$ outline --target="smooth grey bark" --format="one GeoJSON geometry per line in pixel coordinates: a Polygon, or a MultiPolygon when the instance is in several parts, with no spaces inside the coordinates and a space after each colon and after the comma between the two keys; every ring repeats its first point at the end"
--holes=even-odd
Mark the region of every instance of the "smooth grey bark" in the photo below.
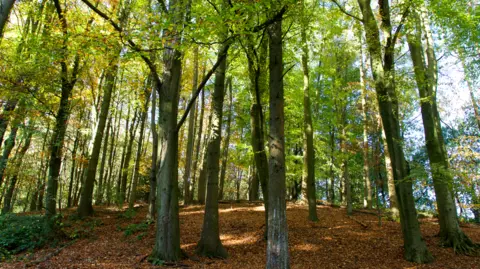
{"type": "MultiPolygon", "coordinates": [[[[207,177],[207,145],[209,138],[209,133],[205,132],[204,140],[203,145],[203,149],[201,155],[201,161],[200,165],[201,169],[199,173],[198,182],[198,191],[197,195],[198,201],[201,204],[205,204],[206,191],[207,177]]],[[[208,122],[207,126],[208,126],[206,130],[211,130],[212,120],[213,110],[211,110],[209,114],[208,122]]]]}
{"type": "Polygon", "coordinates": [[[133,207],[137,197],[136,192],[137,194],[137,189],[139,174],[140,163],[142,155],[142,147],[144,138],[145,126],[146,121],[147,117],[149,99],[149,93],[145,96],[146,102],[142,110],[140,128],[140,132],[137,145],[136,157],[133,174],[132,180],[132,184],[129,199],[129,209],[133,209],[133,207]]]}
{"type": "Polygon", "coordinates": [[[316,193],[315,170],[315,157],[313,137],[313,129],[311,104],[310,93],[310,79],[308,62],[309,60],[309,51],[306,32],[308,27],[308,21],[305,15],[305,4],[303,0],[301,4],[302,16],[301,38],[302,40],[302,59],[303,81],[303,108],[304,148],[303,153],[304,157],[303,168],[303,181],[306,185],[306,195],[308,203],[309,214],[308,219],[311,221],[318,221],[318,218],[316,208],[316,193]]]}
{"type": "Polygon", "coordinates": [[[199,103],[200,108],[200,112],[199,117],[197,121],[198,122],[197,131],[197,136],[195,144],[195,156],[193,164],[193,173],[192,177],[193,179],[191,185],[191,191],[189,191],[189,195],[190,195],[189,201],[194,201],[195,185],[197,168],[200,162],[199,163],[199,158],[204,156],[199,153],[201,153],[201,149],[203,128],[204,117],[205,105],[205,90],[202,91],[201,100],[201,104],[199,103]]]}
{"type": "MultiPolygon", "coordinates": [[[[121,188],[122,182],[122,173],[125,161],[126,151],[127,153],[128,139],[129,135],[127,131],[125,131],[125,135],[124,137],[122,151],[119,169],[118,172],[116,186],[115,201],[117,205],[120,205],[121,188]]],[[[130,123],[130,115],[131,107],[129,106],[128,105],[127,118],[125,125],[125,130],[129,130],[131,128],[130,123]]],[[[133,121],[131,124],[133,125],[133,121]]]]}
{"type": "Polygon", "coordinates": [[[329,132],[330,140],[329,138],[330,146],[330,167],[329,171],[330,177],[330,182],[329,186],[327,183],[327,195],[328,201],[332,204],[334,204],[335,200],[335,188],[334,190],[335,182],[335,174],[334,170],[335,154],[335,128],[332,126],[330,131],[329,132]]]}
{"type": "MultiPolygon", "coordinates": [[[[193,151],[194,147],[195,125],[195,109],[196,105],[194,104],[190,112],[188,124],[187,145],[187,150],[185,163],[184,182],[183,180],[184,188],[184,204],[190,204],[190,185],[192,181],[192,176],[191,170],[193,151]]],[[[198,73],[199,69],[198,56],[199,50],[197,45],[194,49],[194,65],[193,70],[192,93],[192,98],[196,90],[198,82],[198,73]]]]}
{"type": "Polygon", "coordinates": [[[363,34],[360,31],[360,47],[361,55],[359,68],[360,70],[360,76],[361,98],[362,115],[363,127],[363,143],[362,147],[363,159],[363,171],[364,193],[364,207],[372,210],[372,190],[370,178],[370,170],[368,156],[369,156],[368,133],[368,122],[367,93],[367,88],[365,83],[366,79],[366,71],[364,65],[364,55],[362,37],[363,34]]]}
{"type": "Polygon", "coordinates": [[[11,177],[9,186],[4,199],[2,211],[2,214],[4,214],[11,211],[13,207],[12,199],[18,178],[19,171],[21,167],[23,159],[31,143],[31,139],[34,131],[30,129],[34,127],[32,126],[32,122],[30,122],[28,127],[24,129],[25,135],[24,141],[22,146],[18,152],[15,155],[13,162],[14,163],[13,174],[11,177]]]}
{"type": "Polygon", "coordinates": [[[233,113],[233,104],[232,87],[233,89],[232,83],[232,79],[230,76],[227,81],[226,86],[229,90],[229,113],[227,117],[223,148],[222,153],[221,169],[220,174],[220,178],[219,195],[218,199],[221,200],[223,199],[224,191],[224,185],[226,174],[228,158],[228,154],[231,128],[231,124],[233,113]]]}
{"type": "MultiPolygon", "coordinates": [[[[172,19],[172,24],[174,28],[171,32],[173,38],[166,42],[163,57],[164,72],[163,73],[163,84],[159,93],[160,104],[159,105],[159,147],[161,148],[160,161],[160,166],[157,172],[157,198],[158,202],[155,244],[151,258],[167,261],[176,261],[181,258],[178,195],[178,135],[177,126],[178,104],[180,85],[180,81],[182,66],[182,53],[175,48],[181,44],[180,26],[184,24],[184,8],[183,3],[177,0],[173,0],[169,2],[169,15],[172,19]]],[[[155,85],[158,90],[160,86],[157,81],[155,85]]]]}
{"type": "Polygon", "coordinates": [[[96,130],[92,152],[89,161],[85,180],[77,212],[80,217],[85,217],[93,214],[93,193],[101,147],[108,115],[110,108],[111,99],[115,83],[115,79],[118,68],[116,57],[112,62],[111,66],[109,66],[105,76],[105,84],[103,90],[103,99],[98,120],[98,124],[96,130]]]}
{"type": "Polygon", "coordinates": [[[378,125],[380,130],[384,148],[384,156],[386,173],[387,179],[387,183],[389,191],[390,209],[392,213],[392,219],[398,219],[400,214],[398,206],[398,201],[395,186],[394,176],[393,171],[392,164],[386,138],[385,136],[385,132],[381,123],[380,115],[378,115],[379,119],[378,120],[379,124],[378,125]]]}
{"type": "Polygon", "coordinates": [[[215,73],[215,82],[214,89],[212,93],[212,113],[210,133],[207,145],[206,157],[207,179],[207,188],[205,204],[205,210],[201,238],[196,247],[196,252],[200,255],[208,257],[226,258],[228,255],[220,240],[219,229],[218,196],[219,195],[218,188],[220,152],[221,140],[221,130],[223,114],[223,109],[225,86],[226,61],[226,56],[220,53],[227,53],[224,48],[230,44],[223,44],[219,50],[218,59],[222,59],[215,73]]]}
{"type": "Polygon", "coordinates": [[[105,167],[107,155],[108,148],[108,144],[110,136],[114,136],[110,133],[112,118],[113,117],[109,117],[108,122],[107,120],[106,132],[104,136],[103,148],[101,160],[100,167],[98,182],[98,186],[96,190],[96,194],[95,203],[96,205],[100,205],[103,201],[103,195],[106,183],[106,178],[105,167]]]}
{"type": "Polygon", "coordinates": [[[267,255],[266,268],[289,268],[288,234],[286,212],[286,200],[285,194],[286,190],[285,159],[284,109],[283,65],[282,30],[282,17],[268,26],[267,30],[269,35],[269,50],[270,54],[269,61],[270,81],[269,85],[270,89],[270,108],[269,141],[269,172],[268,195],[269,200],[268,207],[268,220],[267,255]]]}
{"type": "Polygon", "coordinates": [[[76,166],[76,161],[77,157],[76,155],[79,143],[80,135],[80,130],[78,129],[76,133],[73,147],[71,157],[71,165],[70,180],[68,189],[67,202],[67,208],[70,208],[72,205],[72,194],[75,176],[76,166]]]}
{"type": "Polygon", "coordinates": [[[8,18],[15,2],[15,0],[0,0],[0,42],[3,37],[4,29],[7,23],[8,18]]]}
{"type": "MultiPolygon", "coordinates": [[[[45,179],[46,170],[45,172],[43,171],[47,168],[44,168],[46,161],[43,160],[46,159],[42,156],[40,156],[40,172],[37,176],[37,178],[34,189],[35,189],[31,199],[29,211],[33,211],[42,209],[40,205],[40,209],[37,209],[37,204],[40,204],[42,199],[38,199],[42,196],[43,188],[43,183],[45,179]]],[[[48,135],[50,130],[50,126],[51,125],[47,124],[47,130],[44,136],[41,149],[43,153],[44,151],[45,153],[46,145],[47,147],[48,135]]]]}
{"type": "Polygon", "coordinates": [[[132,156],[133,148],[133,144],[138,125],[139,125],[139,112],[137,108],[135,111],[135,115],[131,123],[128,136],[128,140],[126,150],[125,157],[121,171],[120,189],[120,193],[118,199],[118,206],[121,207],[123,206],[125,199],[127,199],[127,187],[128,175],[130,171],[130,161],[132,156]]]}
{"type": "Polygon", "coordinates": [[[262,95],[266,90],[267,82],[266,75],[267,73],[266,66],[268,51],[268,40],[267,36],[264,36],[258,52],[255,46],[251,40],[246,52],[250,83],[250,94],[252,98],[252,104],[250,108],[251,143],[254,155],[255,171],[256,171],[255,176],[252,181],[253,186],[252,191],[254,199],[258,199],[258,181],[260,183],[262,190],[265,212],[265,230],[264,237],[266,238],[268,234],[268,206],[268,193],[269,171],[264,139],[265,139],[265,135],[264,124],[265,126],[264,115],[262,109],[262,95]],[[258,58],[254,56],[258,54],[258,58]]]}
{"type": "MultiPolygon", "coordinates": [[[[406,260],[419,263],[426,263],[432,261],[433,257],[428,250],[422,237],[417,217],[412,187],[412,182],[409,178],[409,174],[402,146],[402,139],[400,135],[400,122],[398,116],[398,101],[395,90],[394,69],[394,48],[398,34],[392,36],[392,28],[390,18],[390,8],[388,0],[380,0],[379,5],[381,17],[381,27],[379,27],[372,9],[370,0],[357,0],[363,17],[362,21],[366,36],[366,41],[370,57],[371,67],[374,80],[375,89],[377,93],[377,100],[387,140],[388,149],[391,155],[392,165],[398,198],[402,231],[404,239],[404,256],[406,260]],[[386,44],[383,49],[380,40],[380,31],[383,31],[386,40],[386,44]]],[[[402,28],[398,28],[397,33],[402,28]]]]}
{"type": "Polygon", "coordinates": [[[153,221],[155,217],[156,207],[155,209],[156,193],[156,173],[157,169],[158,149],[158,135],[157,126],[155,122],[156,118],[157,97],[157,93],[155,88],[152,89],[151,106],[151,121],[150,125],[152,134],[152,157],[150,169],[151,169],[149,177],[149,182],[150,190],[148,199],[149,203],[147,215],[147,220],[153,221]]]}
{"type": "Polygon", "coordinates": [[[437,108],[436,96],[437,82],[437,64],[434,52],[432,37],[425,7],[420,7],[421,15],[420,17],[417,12],[413,12],[411,17],[413,22],[412,32],[407,35],[407,39],[414,68],[415,75],[420,98],[421,111],[427,150],[436,198],[438,214],[439,213],[440,235],[443,245],[447,247],[452,247],[456,253],[468,254],[473,252],[478,246],[474,244],[468,236],[464,234],[459,225],[453,190],[453,176],[450,170],[447,153],[443,137],[441,126],[441,122],[437,108]],[[424,58],[424,48],[421,40],[423,33],[426,37],[426,58],[424,58]]]}

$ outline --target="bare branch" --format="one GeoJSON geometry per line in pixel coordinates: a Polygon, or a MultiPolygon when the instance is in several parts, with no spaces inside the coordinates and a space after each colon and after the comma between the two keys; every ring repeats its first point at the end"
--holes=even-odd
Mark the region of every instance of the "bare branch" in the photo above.
{"type": "Polygon", "coordinates": [[[332,1],[340,10],[340,11],[348,16],[350,16],[350,17],[363,23],[363,19],[356,16],[352,14],[347,11],[346,10],[339,2],[338,4],[337,0],[332,0],[332,1]]]}

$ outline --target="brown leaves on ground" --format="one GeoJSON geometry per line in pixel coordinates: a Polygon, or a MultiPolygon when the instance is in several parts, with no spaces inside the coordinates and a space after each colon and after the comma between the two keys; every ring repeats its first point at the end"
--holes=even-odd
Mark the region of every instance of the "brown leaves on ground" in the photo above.
{"type": "MultiPolygon", "coordinates": [[[[403,260],[403,242],[399,224],[391,221],[382,220],[382,227],[378,226],[377,216],[356,212],[352,218],[347,217],[345,209],[319,206],[317,210],[320,221],[315,223],[307,220],[308,212],[306,206],[290,204],[287,211],[291,268],[463,268],[480,268],[480,257],[471,257],[454,254],[452,248],[440,248],[438,236],[439,226],[432,220],[422,220],[421,225],[422,232],[429,249],[436,258],[435,262],[425,265],[417,265],[403,260]]],[[[148,226],[147,230],[136,231],[127,237],[124,232],[128,225],[144,222],[147,206],[140,206],[136,215],[130,219],[121,216],[123,212],[107,207],[96,207],[95,217],[85,220],[74,229],[85,234],[73,244],[64,248],[60,253],[44,262],[37,264],[32,268],[159,268],[148,263],[147,258],[154,244],[154,224],[148,226]]],[[[213,260],[195,256],[195,248],[200,236],[203,218],[203,206],[189,206],[181,209],[180,214],[181,236],[181,247],[189,257],[176,264],[168,264],[180,268],[264,268],[266,257],[266,243],[263,239],[264,225],[264,210],[262,204],[220,204],[220,224],[221,240],[229,254],[229,258],[224,260],[213,260]]],[[[28,261],[20,261],[0,264],[1,268],[23,268],[27,262],[40,259],[56,249],[51,248],[37,251],[32,255],[25,255],[28,261]]],[[[473,225],[462,225],[463,230],[476,242],[480,242],[480,227],[473,225]]]]}

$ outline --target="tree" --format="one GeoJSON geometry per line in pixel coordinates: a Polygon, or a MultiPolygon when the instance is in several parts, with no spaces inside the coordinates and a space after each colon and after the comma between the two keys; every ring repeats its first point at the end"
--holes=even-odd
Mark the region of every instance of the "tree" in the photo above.
{"type": "Polygon", "coordinates": [[[284,125],[284,99],[283,76],[282,21],[282,16],[286,9],[285,5],[275,17],[275,20],[268,26],[269,42],[270,102],[269,159],[269,172],[268,195],[269,202],[268,213],[267,259],[266,268],[289,268],[288,234],[287,230],[285,193],[286,189],[285,184],[285,148],[284,125]]]}
{"type": "Polygon", "coordinates": [[[4,30],[6,24],[10,13],[12,9],[15,2],[15,0],[1,0],[0,3],[0,42],[2,38],[4,30]]]}

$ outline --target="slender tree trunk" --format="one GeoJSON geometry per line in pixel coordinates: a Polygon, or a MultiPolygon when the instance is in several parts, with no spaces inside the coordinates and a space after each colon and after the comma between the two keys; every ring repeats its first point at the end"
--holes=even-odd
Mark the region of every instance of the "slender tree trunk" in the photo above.
{"type": "Polygon", "coordinates": [[[11,129],[9,136],[5,142],[5,145],[3,149],[3,153],[0,159],[0,185],[1,187],[3,181],[5,172],[8,162],[11,153],[15,145],[15,142],[19,126],[19,122],[17,122],[11,129]]]}
{"type": "MultiPolygon", "coordinates": [[[[310,89],[309,85],[310,81],[308,61],[309,61],[309,52],[306,33],[308,26],[308,21],[306,16],[303,14],[302,20],[301,37],[303,45],[302,46],[302,58],[303,80],[303,88],[304,96],[303,100],[304,134],[304,145],[303,180],[306,184],[306,195],[308,203],[309,213],[308,219],[311,221],[318,221],[318,218],[316,208],[316,193],[315,170],[315,157],[313,137],[313,128],[311,110],[310,89]]],[[[305,12],[304,2],[302,0],[302,13],[305,12]]]]}
{"type": "Polygon", "coordinates": [[[123,206],[125,199],[127,199],[127,187],[128,175],[130,171],[130,162],[132,154],[133,148],[133,144],[135,137],[136,131],[140,120],[138,117],[140,112],[136,109],[135,115],[132,121],[129,131],[129,137],[123,166],[121,172],[121,177],[120,194],[118,202],[119,207],[123,206]]]}
{"type": "Polygon", "coordinates": [[[398,100],[395,92],[394,77],[394,52],[395,40],[393,40],[390,18],[390,9],[388,0],[381,0],[379,3],[382,24],[381,28],[379,28],[374,14],[372,10],[370,0],[357,0],[363,17],[363,24],[367,39],[367,44],[369,52],[373,77],[377,94],[377,100],[387,140],[388,149],[392,160],[392,165],[398,198],[402,231],[404,239],[404,255],[406,260],[419,263],[424,263],[432,261],[433,257],[428,250],[421,234],[416,212],[411,180],[408,180],[409,174],[406,163],[402,146],[402,139],[400,135],[400,122],[398,118],[398,100]],[[384,36],[387,40],[385,49],[382,52],[382,45],[380,41],[380,30],[389,35],[384,36]]]}
{"type": "MultiPolygon", "coordinates": [[[[187,151],[185,164],[184,183],[184,204],[188,204],[190,201],[190,184],[192,181],[191,174],[192,176],[191,170],[193,151],[194,146],[195,126],[195,109],[196,105],[194,104],[191,110],[189,115],[187,145],[187,151]]],[[[192,97],[196,90],[198,82],[198,73],[199,69],[198,65],[198,45],[194,49],[194,65],[192,87],[192,97]]]]}
{"type": "Polygon", "coordinates": [[[146,102],[143,110],[141,116],[140,131],[137,148],[135,165],[134,168],[132,182],[131,192],[129,198],[129,209],[133,209],[134,204],[136,200],[136,195],[138,182],[139,174],[140,163],[142,155],[142,147],[144,136],[145,129],[145,125],[147,117],[149,98],[149,94],[145,96],[146,100],[146,102]]]}
{"type": "Polygon", "coordinates": [[[198,242],[196,252],[200,255],[210,257],[226,258],[228,254],[220,241],[219,228],[218,197],[218,185],[221,138],[221,132],[225,86],[226,60],[226,56],[220,55],[220,53],[226,53],[224,46],[229,46],[229,44],[225,44],[219,50],[218,59],[224,57],[217,69],[215,73],[215,83],[214,90],[212,94],[212,115],[210,132],[207,147],[206,157],[207,177],[207,188],[204,218],[200,242],[198,242]]]}
{"type": "MultiPolygon", "coordinates": [[[[12,177],[11,177],[9,186],[3,202],[2,214],[4,214],[11,211],[13,207],[11,206],[13,205],[12,201],[13,193],[15,189],[23,159],[31,143],[31,139],[33,134],[33,130],[25,130],[26,135],[24,143],[19,151],[15,156],[14,161],[14,168],[12,177]]],[[[26,128],[33,128],[32,123],[29,123],[30,126],[26,128]]]]}
{"type": "MultiPolygon", "coordinates": [[[[122,184],[122,174],[123,168],[125,164],[125,160],[128,142],[127,143],[129,135],[127,131],[131,128],[129,124],[130,124],[130,111],[131,109],[129,105],[127,113],[127,118],[125,128],[125,134],[123,144],[121,159],[118,174],[116,185],[116,196],[115,194],[117,206],[120,206],[121,186],[122,184]]],[[[133,125],[133,121],[131,124],[133,125]]]]}
{"type": "Polygon", "coordinates": [[[366,71],[364,65],[364,55],[362,37],[362,33],[360,33],[360,45],[361,51],[360,66],[360,79],[362,102],[361,100],[362,110],[363,132],[363,170],[364,192],[364,207],[372,210],[372,190],[370,178],[370,172],[368,156],[369,156],[368,133],[368,120],[367,113],[368,115],[367,100],[367,90],[365,82],[366,80],[366,71]]]}
{"type": "Polygon", "coordinates": [[[98,120],[98,124],[94,140],[93,149],[89,161],[83,190],[81,194],[80,204],[78,208],[78,213],[80,217],[85,217],[93,214],[93,208],[92,204],[93,196],[93,191],[97,172],[97,168],[100,154],[103,137],[110,107],[111,99],[115,83],[115,79],[118,68],[116,57],[112,62],[112,65],[108,67],[105,77],[105,83],[103,91],[103,100],[98,120]]]}
{"type": "Polygon", "coordinates": [[[328,201],[332,204],[334,204],[335,200],[335,187],[334,189],[335,183],[335,174],[334,170],[335,152],[335,131],[334,127],[331,127],[330,136],[330,159],[331,157],[330,163],[330,181],[328,193],[328,201]]]}
{"type": "Polygon", "coordinates": [[[80,136],[80,132],[78,129],[75,136],[74,145],[72,151],[71,160],[72,158],[70,177],[67,200],[67,208],[70,208],[72,205],[72,192],[74,183],[76,166],[76,161],[77,157],[76,154],[78,147],[80,136]]]}
{"type": "Polygon", "coordinates": [[[233,111],[232,80],[230,76],[226,84],[229,90],[229,113],[227,117],[226,129],[225,132],[223,149],[222,154],[221,170],[220,175],[220,180],[219,195],[218,199],[221,200],[223,199],[224,185],[226,174],[228,159],[228,153],[230,140],[231,124],[233,111]]]}
{"type": "Polygon", "coordinates": [[[289,268],[288,234],[286,214],[286,205],[285,192],[286,188],[285,165],[285,146],[284,123],[284,99],[283,76],[282,21],[281,19],[268,26],[270,59],[269,60],[270,82],[270,109],[269,158],[268,215],[267,259],[266,268],[289,268]]]}
{"type": "Polygon", "coordinates": [[[148,211],[147,216],[147,220],[154,221],[156,208],[155,209],[156,193],[156,174],[157,170],[158,148],[158,135],[157,126],[155,122],[156,118],[157,96],[156,88],[152,88],[152,93],[151,120],[152,144],[152,155],[151,168],[149,179],[150,190],[148,199],[149,203],[148,211]]]}
{"type": "Polygon", "coordinates": [[[204,118],[205,104],[205,88],[202,92],[201,100],[201,104],[199,104],[200,108],[200,113],[198,121],[197,134],[197,138],[195,143],[194,143],[196,148],[195,151],[195,158],[193,164],[193,173],[192,177],[193,179],[191,185],[191,191],[189,192],[190,196],[189,200],[192,201],[194,200],[195,186],[196,180],[197,168],[199,165],[199,158],[201,158],[204,156],[201,154],[201,150],[203,127],[204,118]]]}
{"type": "Polygon", "coordinates": [[[105,167],[107,155],[108,148],[108,144],[110,136],[114,137],[113,136],[110,132],[111,127],[112,117],[109,117],[106,128],[106,132],[103,145],[102,157],[100,167],[100,172],[98,182],[98,186],[96,192],[95,204],[98,205],[102,204],[103,200],[103,195],[106,183],[106,179],[105,167]]]}
{"type": "Polygon", "coordinates": [[[14,110],[19,100],[15,99],[10,99],[12,100],[9,100],[4,104],[2,113],[0,115],[0,150],[2,147],[3,139],[9,122],[10,120],[10,115],[14,110]]]}
{"type": "Polygon", "coordinates": [[[437,207],[439,215],[440,235],[443,245],[449,247],[453,247],[456,253],[471,253],[477,246],[463,232],[459,226],[453,190],[453,176],[450,170],[442,132],[440,119],[436,103],[437,71],[437,65],[434,53],[430,30],[426,12],[423,7],[421,9],[423,23],[421,23],[418,14],[414,13],[412,17],[415,22],[414,32],[407,36],[420,97],[421,111],[425,136],[427,152],[429,159],[437,203],[437,207]],[[422,32],[427,36],[426,41],[426,52],[427,58],[423,58],[423,46],[421,42],[422,32]]]}
{"type": "MultiPolygon", "coordinates": [[[[199,204],[205,204],[206,189],[207,179],[207,149],[209,138],[209,133],[205,132],[203,145],[203,149],[201,155],[202,157],[200,166],[201,168],[199,175],[198,182],[198,192],[197,196],[199,204]]],[[[209,115],[208,124],[208,128],[205,130],[211,130],[212,123],[213,109],[211,109],[209,115]]],[[[212,103],[212,99],[210,103],[212,103]]]]}
{"type": "Polygon", "coordinates": [[[6,26],[9,15],[13,7],[15,0],[0,0],[0,42],[3,36],[5,26],[6,26]]]}

